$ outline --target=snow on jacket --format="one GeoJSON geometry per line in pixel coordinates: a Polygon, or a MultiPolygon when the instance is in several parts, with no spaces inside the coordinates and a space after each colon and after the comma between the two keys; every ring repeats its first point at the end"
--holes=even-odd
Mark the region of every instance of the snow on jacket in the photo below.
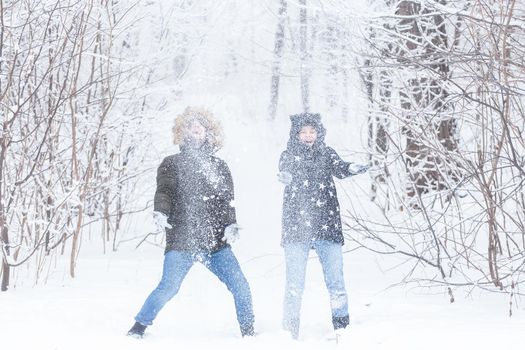
{"type": "Polygon", "coordinates": [[[167,157],[162,162],[158,169],[157,176],[157,187],[154,199],[154,210],[162,212],[168,216],[168,222],[172,225],[173,229],[166,229],[166,252],[172,250],[216,252],[228,245],[223,239],[225,227],[236,222],[235,210],[233,206],[234,192],[232,177],[228,167],[224,161],[214,156],[211,147],[204,146],[199,149],[194,149],[181,145],[181,152],[167,157]]]}
{"type": "Polygon", "coordinates": [[[344,244],[338,199],[333,177],[341,179],[352,175],[348,168],[350,163],[342,160],[333,148],[324,145],[324,139],[326,132],[320,120],[319,114],[303,114],[290,116],[292,123],[287,149],[280,155],[279,170],[289,172],[292,176],[292,182],[286,186],[284,190],[282,224],[282,244],[297,242],[305,242],[319,240],[326,240],[344,244]],[[317,132],[316,142],[310,147],[301,143],[298,138],[298,134],[302,127],[308,125],[314,127],[317,132]]]}

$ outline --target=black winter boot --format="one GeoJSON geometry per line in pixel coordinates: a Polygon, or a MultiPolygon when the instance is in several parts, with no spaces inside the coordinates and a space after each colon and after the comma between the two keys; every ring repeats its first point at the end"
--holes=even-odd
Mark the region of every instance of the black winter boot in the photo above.
{"type": "Polygon", "coordinates": [[[338,317],[332,317],[332,319],[334,330],[345,328],[349,325],[349,316],[347,315],[348,316],[338,317]]]}
{"type": "Polygon", "coordinates": [[[254,328],[253,325],[249,325],[247,326],[241,326],[241,329],[240,327],[242,337],[251,336],[255,336],[254,328]]]}
{"type": "Polygon", "coordinates": [[[148,327],[137,322],[135,322],[135,323],[129,331],[128,331],[127,335],[130,336],[138,338],[142,338],[144,335],[145,329],[148,327]]]}

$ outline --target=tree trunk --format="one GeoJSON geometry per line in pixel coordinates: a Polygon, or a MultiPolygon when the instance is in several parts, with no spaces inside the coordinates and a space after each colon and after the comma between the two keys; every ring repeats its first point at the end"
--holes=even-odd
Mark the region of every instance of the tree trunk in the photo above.
{"type": "Polygon", "coordinates": [[[7,291],[9,286],[10,274],[10,266],[9,266],[6,258],[9,254],[9,248],[7,245],[9,244],[8,233],[7,227],[5,225],[3,215],[0,214],[2,216],[0,219],[1,239],[1,243],[3,247],[2,258],[3,256],[2,263],[2,267],[0,273],[2,277],[1,280],[0,291],[7,291]]]}
{"type": "Polygon", "coordinates": [[[413,67],[413,72],[404,83],[405,88],[400,91],[401,106],[405,113],[406,126],[404,132],[406,139],[406,163],[409,182],[407,189],[407,196],[411,198],[426,192],[445,189],[447,185],[442,174],[447,173],[446,159],[442,158],[431,148],[420,141],[419,134],[423,132],[433,132],[443,147],[448,150],[455,150],[457,146],[454,138],[455,120],[444,116],[444,112],[447,108],[443,102],[448,94],[439,80],[448,75],[449,68],[440,54],[440,50],[447,51],[447,39],[443,16],[439,15],[429,16],[429,10],[423,8],[419,1],[401,1],[398,5],[397,14],[406,17],[399,22],[399,30],[403,36],[408,38],[404,44],[405,49],[398,52],[400,63],[413,67]],[[423,77],[417,76],[421,67],[432,74],[427,74],[423,77]],[[425,14],[424,20],[416,15],[425,14]],[[418,65],[412,60],[411,55],[418,61],[418,65]],[[424,130],[429,126],[431,130],[424,130]]]}
{"type": "Polygon", "coordinates": [[[270,120],[275,120],[277,110],[279,93],[281,60],[282,60],[284,45],[284,38],[285,22],[287,15],[287,0],[281,0],[278,15],[279,13],[277,28],[275,35],[274,58],[272,69],[272,73],[270,95],[270,102],[268,111],[270,120]]]}
{"type": "Polygon", "coordinates": [[[0,135],[0,248],[2,255],[2,267],[0,271],[1,278],[0,291],[7,291],[9,284],[10,272],[10,268],[7,262],[7,255],[9,255],[9,240],[5,214],[4,203],[5,198],[4,193],[4,168],[7,146],[8,143],[6,138],[8,134],[8,122],[3,121],[2,135],[0,135]]]}
{"type": "MultiPolygon", "coordinates": [[[[370,164],[382,170],[372,175],[371,191],[372,195],[371,200],[375,201],[377,197],[379,186],[387,182],[386,178],[389,173],[386,164],[387,154],[390,146],[389,137],[389,127],[391,99],[393,83],[391,75],[391,71],[386,68],[379,61],[384,57],[392,57],[392,53],[393,49],[392,44],[388,44],[377,52],[379,57],[374,59],[370,58],[365,61],[365,70],[366,74],[362,77],[367,91],[369,115],[368,120],[368,145],[370,153],[369,156],[370,164]]],[[[367,39],[371,50],[375,50],[378,33],[374,26],[368,28],[367,39]]],[[[392,32],[392,27],[384,23],[383,26],[387,32],[392,32]]],[[[388,198],[389,194],[386,190],[387,201],[384,207],[389,208],[388,198]]]]}
{"type": "Polygon", "coordinates": [[[308,112],[310,108],[310,84],[309,82],[310,78],[309,61],[308,38],[307,7],[306,0],[300,0],[300,15],[299,13],[300,31],[299,37],[301,65],[300,69],[301,87],[301,93],[303,108],[304,112],[308,112]]]}

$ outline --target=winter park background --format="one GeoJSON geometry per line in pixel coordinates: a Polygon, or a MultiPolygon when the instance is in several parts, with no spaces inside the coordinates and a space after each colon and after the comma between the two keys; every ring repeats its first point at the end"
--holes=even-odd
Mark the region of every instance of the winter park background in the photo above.
{"type": "Polygon", "coordinates": [[[296,349],[405,349],[508,348],[521,346],[525,319],[523,291],[525,255],[525,3],[514,0],[273,0],[254,1],[128,0],[112,1],[0,0],[0,111],[2,131],[0,141],[0,232],[2,251],[0,307],[0,348],[5,349],[159,349],[172,348],[265,349],[274,347],[296,349]],[[164,242],[151,220],[156,168],[163,157],[178,150],[171,142],[172,119],[188,105],[208,107],[223,122],[226,146],[217,154],[230,165],[235,185],[237,218],[243,229],[233,248],[252,287],[258,336],[246,340],[239,336],[230,293],[200,265],[193,266],[178,295],[165,307],[142,341],[124,336],[141,304],[160,278],[164,242]],[[288,115],[306,110],[321,113],[327,132],[327,141],[344,159],[373,165],[374,172],[336,182],[345,226],[345,277],[350,300],[350,331],[344,343],[337,344],[328,338],[331,331],[329,300],[317,258],[312,252],[308,268],[299,341],[292,340],[280,330],[284,277],[283,253],[279,243],[283,186],[276,179],[278,157],[286,145],[289,129],[288,115]]]}

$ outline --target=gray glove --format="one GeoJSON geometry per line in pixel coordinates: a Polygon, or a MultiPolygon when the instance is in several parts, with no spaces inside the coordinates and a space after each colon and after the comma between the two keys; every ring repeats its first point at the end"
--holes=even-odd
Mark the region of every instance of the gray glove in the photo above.
{"type": "Polygon", "coordinates": [[[349,163],[348,169],[351,174],[352,175],[356,175],[361,174],[366,172],[370,167],[367,163],[367,165],[361,164],[351,163],[350,165],[349,163]]]}
{"type": "Polygon", "coordinates": [[[239,239],[241,227],[237,224],[235,223],[229,225],[225,228],[223,240],[227,241],[230,245],[239,239]]]}
{"type": "Polygon", "coordinates": [[[288,172],[284,171],[277,173],[278,180],[282,183],[286,185],[289,185],[292,181],[292,174],[288,172]]]}
{"type": "Polygon", "coordinates": [[[168,217],[163,213],[154,210],[153,215],[153,219],[155,224],[160,231],[164,231],[166,227],[167,228],[171,229],[172,227],[173,226],[168,223],[168,217]]]}

